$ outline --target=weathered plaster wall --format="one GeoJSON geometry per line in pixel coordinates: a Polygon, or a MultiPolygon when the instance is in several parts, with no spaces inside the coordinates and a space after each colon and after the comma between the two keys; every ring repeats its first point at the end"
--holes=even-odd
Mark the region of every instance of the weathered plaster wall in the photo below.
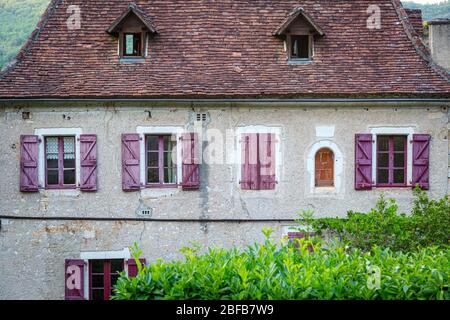
{"type": "Polygon", "coordinates": [[[450,70],[450,20],[440,22],[434,22],[430,24],[430,47],[432,56],[434,61],[439,65],[449,70],[450,70]]]}
{"type": "MultiPolygon", "coordinates": [[[[320,216],[344,216],[348,210],[370,210],[382,192],[398,200],[401,210],[408,211],[411,205],[412,195],[410,188],[378,189],[371,191],[354,191],[354,133],[368,133],[373,126],[398,126],[413,127],[416,133],[428,133],[432,135],[431,156],[431,197],[441,197],[448,192],[448,164],[449,145],[447,138],[448,112],[437,108],[287,108],[247,108],[218,107],[195,110],[210,113],[208,128],[218,129],[225,134],[225,130],[248,125],[260,125],[280,127],[283,164],[280,181],[275,191],[243,191],[238,189],[237,165],[201,165],[201,191],[148,192],[144,197],[140,192],[124,193],[121,188],[121,133],[135,133],[138,126],[189,126],[193,118],[191,108],[148,108],[103,106],[94,107],[66,106],[58,109],[42,105],[25,109],[32,112],[32,120],[22,120],[22,108],[0,108],[0,133],[4,140],[0,147],[0,215],[60,217],[136,218],[135,212],[141,203],[153,210],[151,218],[166,219],[295,219],[301,209],[312,209],[320,216]],[[34,134],[35,129],[53,127],[82,128],[83,132],[98,134],[99,176],[99,190],[95,193],[81,193],[77,191],[44,191],[34,194],[19,193],[19,135],[34,134]],[[342,186],[339,193],[328,192],[312,193],[307,165],[309,149],[320,140],[329,140],[340,148],[343,162],[342,186]],[[316,126],[334,126],[334,138],[317,137],[316,126]]],[[[63,266],[65,258],[78,258],[81,251],[121,250],[136,240],[141,244],[147,259],[152,260],[161,257],[171,259],[179,256],[178,251],[192,239],[207,245],[214,243],[225,246],[248,243],[262,238],[261,227],[273,225],[277,231],[273,237],[281,237],[281,223],[208,223],[206,229],[200,223],[174,222],[69,222],[14,220],[3,220],[0,236],[0,298],[63,298],[63,266]]]]}

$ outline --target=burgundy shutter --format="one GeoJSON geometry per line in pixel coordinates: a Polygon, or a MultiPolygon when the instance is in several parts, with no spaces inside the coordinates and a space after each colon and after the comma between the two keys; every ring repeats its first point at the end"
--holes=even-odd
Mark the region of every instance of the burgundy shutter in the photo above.
{"type": "Polygon", "coordinates": [[[355,151],[355,190],[368,190],[372,189],[373,184],[372,179],[372,145],[373,143],[371,134],[356,134],[355,151]]]}
{"type": "Polygon", "coordinates": [[[259,146],[260,168],[260,190],[271,190],[275,189],[276,183],[276,147],[276,134],[266,133],[264,134],[259,134],[259,146]]]}
{"type": "Polygon", "coordinates": [[[80,174],[81,178],[80,185],[80,189],[83,191],[97,191],[97,135],[80,135],[80,154],[81,170],[80,174]]]}
{"type": "Polygon", "coordinates": [[[20,192],[38,192],[38,146],[39,140],[38,136],[32,135],[22,135],[21,138],[20,163],[20,192]]]}
{"type": "Polygon", "coordinates": [[[140,182],[140,141],[139,134],[123,134],[122,137],[122,186],[124,191],[133,191],[140,190],[141,185],[140,182]]]}
{"type": "Polygon", "coordinates": [[[258,190],[260,187],[260,170],[259,163],[258,140],[258,134],[254,133],[246,133],[241,135],[241,179],[240,181],[241,189],[246,190],[258,190]]]}
{"type": "Polygon", "coordinates": [[[200,173],[199,148],[198,133],[183,133],[182,136],[182,186],[184,190],[195,190],[200,188],[200,173]]]}
{"type": "MultiPolygon", "coordinates": [[[[136,277],[138,273],[138,267],[134,258],[130,259],[129,259],[127,263],[128,263],[128,277],[136,277]]],[[[144,265],[146,264],[146,259],[139,259],[139,260],[143,266],[144,265]]]]}
{"type": "Polygon", "coordinates": [[[65,262],[65,300],[84,300],[84,260],[78,260],[66,259],[65,262]]]}
{"type": "Polygon", "coordinates": [[[413,137],[413,168],[412,181],[413,189],[418,184],[421,188],[425,190],[429,190],[429,168],[430,146],[431,136],[427,134],[414,134],[413,137]]]}

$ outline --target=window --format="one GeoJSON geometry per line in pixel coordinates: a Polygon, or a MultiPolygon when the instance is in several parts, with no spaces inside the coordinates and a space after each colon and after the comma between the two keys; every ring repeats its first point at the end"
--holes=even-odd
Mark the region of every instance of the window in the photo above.
{"type": "Polygon", "coordinates": [[[124,33],[123,36],[123,51],[122,55],[125,57],[139,57],[143,55],[142,52],[142,34],[140,33],[124,33]]]}
{"type": "Polygon", "coordinates": [[[407,136],[393,136],[381,135],[377,137],[377,186],[406,186],[407,166],[407,136]]]}
{"type": "Polygon", "coordinates": [[[75,188],[76,186],[75,137],[45,137],[45,143],[46,175],[45,174],[47,188],[75,188]]]}
{"type": "Polygon", "coordinates": [[[146,180],[148,186],[157,185],[177,185],[177,173],[176,144],[177,142],[176,135],[146,135],[146,168],[147,176],[146,180]]]}
{"type": "Polygon", "coordinates": [[[307,35],[292,35],[291,38],[291,49],[290,58],[293,59],[309,59],[310,57],[310,42],[309,38],[311,38],[307,35]]]}
{"type": "Polygon", "coordinates": [[[315,187],[334,187],[334,155],[333,151],[327,148],[322,148],[316,153],[315,160],[315,187]]]}
{"type": "Polygon", "coordinates": [[[116,284],[119,277],[120,272],[124,271],[124,260],[120,259],[113,260],[90,260],[89,263],[89,286],[90,292],[89,294],[90,300],[109,300],[113,293],[113,289],[116,284]]]}

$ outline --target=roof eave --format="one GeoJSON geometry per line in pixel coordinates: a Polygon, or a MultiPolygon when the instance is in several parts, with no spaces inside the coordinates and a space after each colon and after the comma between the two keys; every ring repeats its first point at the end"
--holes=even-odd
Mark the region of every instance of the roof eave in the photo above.
{"type": "Polygon", "coordinates": [[[140,21],[144,24],[148,31],[154,34],[157,34],[158,32],[151,22],[147,19],[133,6],[129,6],[129,8],[119,17],[115,20],[107,30],[107,34],[108,33],[113,35],[118,33],[118,27],[125,18],[131,13],[132,13],[138,17],[140,21]]]}
{"type": "Polygon", "coordinates": [[[323,31],[310,15],[308,15],[302,7],[299,7],[294,10],[289,16],[273,34],[273,35],[278,37],[283,35],[292,23],[301,16],[313,29],[316,34],[322,37],[326,34],[323,31]]]}

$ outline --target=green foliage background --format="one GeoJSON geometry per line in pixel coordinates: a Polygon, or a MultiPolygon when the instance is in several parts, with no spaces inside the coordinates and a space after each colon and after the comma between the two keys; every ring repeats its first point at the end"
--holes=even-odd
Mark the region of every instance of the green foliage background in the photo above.
{"type": "MultiPolygon", "coordinates": [[[[13,59],[35,27],[50,0],[0,0],[0,69],[4,67],[7,63],[13,59]]],[[[450,0],[447,0],[437,5],[422,5],[404,1],[405,7],[414,8],[422,8],[425,20],[437,18],[450,18],[450,0]]]]}

